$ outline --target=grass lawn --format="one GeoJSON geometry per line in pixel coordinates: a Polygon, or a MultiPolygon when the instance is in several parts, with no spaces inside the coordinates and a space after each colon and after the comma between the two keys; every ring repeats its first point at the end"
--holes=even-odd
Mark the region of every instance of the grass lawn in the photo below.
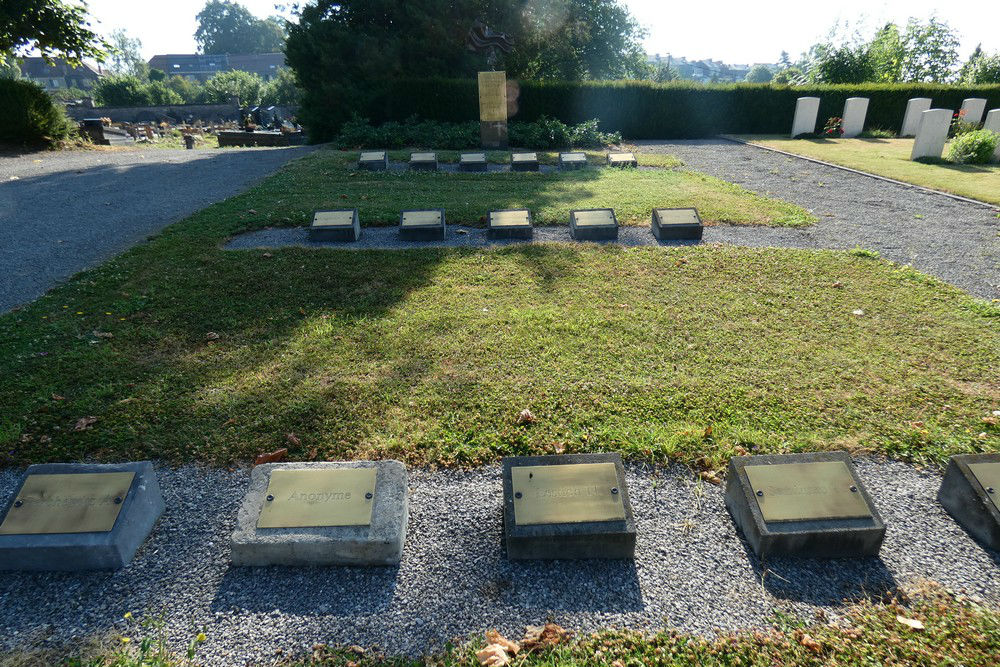
{"type": "MultiPolygon", "coordinates": [[[[909,161],[914,140],[908,139],[795,139],[771,136],[740,136],[743,140],[898,180],[987,202],[1000,205],[1000,164],[980,165],[961,165],[944,162],[932,164],[909,161]]],[[[944,154],[948,153],[947,145],[944,154]]]]}
{"type": "Polygon", "coordinates": [[[911,270],[858,253],[717,247],[631,248],[582,244],[520,245],[491,249],[221,251],[220,245],[232,234],[269,225],[304,225],[315,207],[360,205],[364,221],[391,222],[404,203],[445,205],[451,220],[474,222],[492,206],[530,205],[544,222],[563,222],[570,206],[618,206],[628,221],[645,223],[650,205],[698,205],[709,219],[773,225],[804,212],[709,179],[681,172],[596,170],[550,175],[369,174],[344,168],[355,156],[321,150],[291,164],[259,186],[172,226],[156,239],[78,277],[22,309],[0,317],[0,464],[85,459],[232,462],[287,445],[292,459],[395,457],[414,463],[473,464],[512,454],[616,450],[644,460],[672,459],[718,468],[736,451],[772,452],[840,448],[867,449],[922,461],[940,461],[949,453],[997,448],[1000,430],[983,420],[1000,407],[1000,309],[911,270]],[[518,413],[528,407],[538,421],[519,425],[518,413]]]}

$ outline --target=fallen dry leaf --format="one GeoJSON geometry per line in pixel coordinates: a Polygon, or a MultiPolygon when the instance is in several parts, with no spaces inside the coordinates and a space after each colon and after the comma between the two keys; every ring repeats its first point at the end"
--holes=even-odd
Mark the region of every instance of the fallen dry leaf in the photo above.
{"type": "Polygon", "coordinates": [[[273,254],[269,252],[266,252],[262,254],[262,257],[266,258],[270,258],[274,255],[273,254]]]}
{"type": "Polygon", "coordinates": [[[896,615],[896,620],[900,623],[909,627],[915,630],[924,630],[925,628],[924,624],[920,621],[916,619],[911,619],[900,615],[896,615]]]}
{"type": "Polygon", "coordinates": [[[214,332],[208,332],[205,336],[206,340],[207,340],[211,341],[220,339],[220,335],[218,333],[214,332]]]}
{"type": "Polygon", "coordinates": [[[254,465],[259,465],[263,464],[280,462],[288,455],[288,448],[282,448],[272,452],[259,454],[256,458],[254,465]]]}
{"type": "Polygon", "coordinates": [[[105,339],[110,339],[114,337],[112,333],[107,332],[103,332],[95,330],[92,333],[95,337],[105,339]]]}
{"type": "Polygon", "coordinates": [[[485,634],[487,641],[491,644],[501,645],[506,651],[512,655],[516,655],[520,651],[520,647],[517,643],[507,639],[496,630],[488,630],[485,634]]]}
{"type": "Polygon", "coordinates": [[[722,485],[722,479],[715,473],[711,471],[699,471],[699,477],[704,481],[712,484],[718,486],[722,485]]]}
{"type": "Polygon", "coordinates": [[[299,438],[293,433],[287,433],[286,438],[287,442],[295,446],[301,446],[301,442],[299,438]]]}
{"type": "Polygon", "coordinates": [[[93,416],[79,418],[74,427],[74,431],[81,431],[88,430],[98,421],[98,417],[93,416]]]}
{"type": "Polygon", "coordinates": [[[822,650],[822,644],[814,639],[809,634],[803,634],[799,641],[805,648],[815,653],[820,653],[822,650]]]}
{"type": "Polygon", "coordinates": [[[624,663],[622,660],[618,659],[619,660],[616,660],[611,663],[611,667],[625,667],[624,663]]]}
{"type": "Polygon", "coordinates": [[[524,637],[521,643],[522,650],[530,652],[538,649],[557,645],[566,641],[570,638],[571,633],[565,630],[560,626],[554,623],[548,623],[543,626],[527,626],[524,637]]]}
{"type": "Polygon", "coordinates": [[[53,393],[51,396],[52,400],[59,401],[64,401],[65,397],[64,396],[53,393]]]}
{"type": "Polygon", "coordinates": [[[484,667],[504,667],[510,663],[510,656],[500,645],[491,644],[476,652],[476,656],[480,664],[484,667]]]}
{"type": "Polygon", "coordinates": [[[518,424],[530,424],[535,423],[537,419],[530,410],[526,408],[519,413],[517,421],[518,424]]]}

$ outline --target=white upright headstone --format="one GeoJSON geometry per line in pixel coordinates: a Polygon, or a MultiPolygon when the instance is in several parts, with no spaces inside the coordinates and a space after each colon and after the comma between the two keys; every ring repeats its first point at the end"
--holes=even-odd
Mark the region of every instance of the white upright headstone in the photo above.
{"type": "MultiPolygon", "coordinates": [[[[1000,108],[991,110],[987,113],[984,125],[984,129],[1000,134],[1000,108]]],[[[994,161],[1000,161],[1000,141],[994,153],[994,161]]]]}
{"type": "Polygon", "coordinates": [[[911,98],[907,104],[902,126],[900,133],[900,137],[915,137],[919,127],[922,113],[930,109],[932,102],[931,98],[911,98]]]}
{"type": "Polygon", "coordinates": [[[987,100],[983,98],[966,98],[963,102],[960,112],[964,110],[965,114],[962,118],[962,122],[979,124],[982,120],[986,105],[987,100]]]}
{"type": "Polygon", "coordinates": [[[869,103],[869,98],[854,97],[846,99],[842,117],[842,123],[843,137],[848,138],[856,137],[863,132],[867,112],[869,103]]]}
{"type": "Polygon", "coordinates": [[[911,154],[911,160],[926,157],[941,158],[951,124],[953,112],[947,109],[932,109],[921,113],[921,121],[919,125],[911,154]]]}
{"type": "Polygon", "coordinates": [[[800,97],[797,100],[791,135],[792,138],[804,134],[811,134],[816,131],[816,127],[820,101],[819,97],[800,97]]]}

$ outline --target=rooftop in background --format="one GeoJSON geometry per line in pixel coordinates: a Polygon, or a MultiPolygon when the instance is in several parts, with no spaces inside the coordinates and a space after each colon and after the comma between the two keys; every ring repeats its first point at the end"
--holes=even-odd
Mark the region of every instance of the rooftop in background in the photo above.
{"type": "MultiPolygon", "coordinates": [[[[697,60],[689,60],[683,57],[674,57],[669,54],[647,54],[647,63],[657,66],[669,65],[676,69],[682,78],[706,83],[711,82],[743,82],[753,65],[747,64],[728,64],[711,59],[697,60]]],[[[754,63],[763,65],[775,72],[778,68],[777,64],[765,63],[754,63]]]]}
{"type": "Polygon", "coordinates": [[[55,90],[73,87],[85,90],[92,88],[103,74],[100,70],[85,62],[79,67],[72,67],[63,59],[53,59],[52,65],[39,56],[29,56],[22,59],[20,63],[20,70],[23,77],[29,79],[47,90],[55,90]]]}
{"type": "Polygon", "coordinates": [[[284,53],[267,53],[265,54],[219,54],[215,55],[193,54],[161,54],[153,56],[149,61],[150,68],[158,69],[170,76],[179,75],[189,79],[205,81],[217,73],[238,70],[254,73],[267,80],[276,76],[279,70],[286,67],[284,53]]]}

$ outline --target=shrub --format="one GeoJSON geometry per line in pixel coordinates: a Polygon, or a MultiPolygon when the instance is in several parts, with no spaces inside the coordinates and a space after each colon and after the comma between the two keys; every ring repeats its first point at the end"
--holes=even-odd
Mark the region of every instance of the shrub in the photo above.
{"type": "Polygon", "coordinates": [[[964,164],[986,164],[991,160],[1000,140],[1000,134],[987,130],[974,130],[962,134],[952,141],[949,152],[949,159],[955,163],[964,164]]]}
{"type": "Polygon", "coordinates": [[[832,117],[827,120],[822,133],[822,136],[827,137],[839,138],[843,136],[844,132],[843,127],[843,119],[840,117],[832,117]]]}
{"type": "Polygon", "coordinates": [[[94,95],[96,103],[101,106],[123,107],[132,106],[147,106],[151,104],[149,92],[146,85],[137,77],[129,75],[108,76],[99,80],[94,89],[94,95]]]}
{"type": "Polygon", "coordinates": [[[0,79],[0,117],[3,121],[0,125],[0,143],[9,145],[28,146],[50,146],[69,137],[74,128],[61,105],[57,103],[36,84],[25,80],[0,79]]]}

